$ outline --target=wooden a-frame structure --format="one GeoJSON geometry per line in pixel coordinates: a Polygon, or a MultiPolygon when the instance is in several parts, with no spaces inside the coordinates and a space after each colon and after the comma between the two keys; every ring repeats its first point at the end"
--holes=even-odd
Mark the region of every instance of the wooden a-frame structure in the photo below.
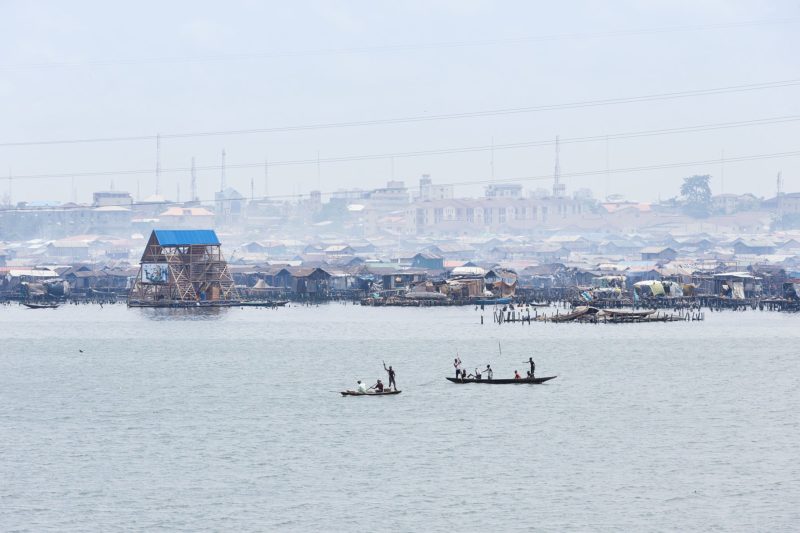
{"type": "Polygon", "coordinates": [[[151,234],[140,262],[140,269],[129,294],[128,305],[150,307],[193,305],[200,303],[223,305],[238,301],[238,295],[231,275],[221,250],[221,244],[214,230],[153,230],[151,234]]]}

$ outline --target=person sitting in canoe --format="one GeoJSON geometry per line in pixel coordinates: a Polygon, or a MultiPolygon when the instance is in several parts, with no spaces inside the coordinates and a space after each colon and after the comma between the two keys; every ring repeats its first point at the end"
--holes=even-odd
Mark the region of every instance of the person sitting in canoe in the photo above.
{"type": "Polygon", "coordinates": [[[533,378],[535,373],[535,364],[531,356],[528,361],[524,362],[525,363],[529,363],[530,365],[530,377],[533,378]]]}
{"type": "Polygon", "coordinates": [[[477,367],[476,366],[474,376],[476,380],[480,381],[482,378],[481,374],[477,367]]]}
{"type": "Polygon", "coordinates": [[[517,370],[515,370],[514,373],[514,379],[517,380],[518,380],[522,379],[517,370]]]}
{"type": "Polygon", "coordinates": [[[357,392],[366,394],[368,389],[367,388],[366,384],[360,380],[358,380],[357,383],[357,392]]]}
{"type": "Polygon", "coordinates": [[[526,371],[526,380],[528,380],[532,379],[532,376],[530,371],[526,371]]]}
{"type": "Polygon", "coordinates": [[[490,366],[489,364],[486,365],[486,369],[485,371],[487,375],[487,378],[490,382],[493,378],[493,371],[490,366]]]}
{"type": "Polygon", "coordinates": [[[458,379],[461,375],[461,367],[460,369],[461,362],[460,358],[456,357],[454,360],[453,367],[454,365],[456,375],[456,379],[458,379]]]}
{"type": "Polygon", "coordinates": [[[378,393],[383,393],[384,391],[384,385],[380,379],[378,379],[376,384],[369,388],[376,390],[374,391],[378,393]]]}

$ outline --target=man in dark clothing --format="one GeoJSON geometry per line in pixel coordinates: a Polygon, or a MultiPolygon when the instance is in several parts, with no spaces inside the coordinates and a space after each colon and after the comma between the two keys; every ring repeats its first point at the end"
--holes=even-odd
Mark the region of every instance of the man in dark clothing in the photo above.
{"type": "Polygon", "coordinates": [[[387,368],[384,361],[383,365],[389,376],[389,384],[388,386],[391,390],[392,386],[396,392],[397,388],[395,380],[395,372],[392,367],[391,365],[387,368]]]}
{"type": "Polygon", "coordinates": [[[530,377],[533,378],[534,378],[535,366],[535,364],[531,356],[528,361],[525,363],[529,363],[530,365],[530,377]]]}

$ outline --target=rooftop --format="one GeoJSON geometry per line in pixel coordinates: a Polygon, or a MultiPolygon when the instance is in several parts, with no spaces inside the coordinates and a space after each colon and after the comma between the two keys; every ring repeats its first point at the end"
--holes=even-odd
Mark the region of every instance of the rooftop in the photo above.
{"type": "Polygon", "coordinates": [[[159,230],[157,229],[152,231],[159,245],[164,246],[205,245],[219,245],[221,244],[214,230],[159,230]]]}

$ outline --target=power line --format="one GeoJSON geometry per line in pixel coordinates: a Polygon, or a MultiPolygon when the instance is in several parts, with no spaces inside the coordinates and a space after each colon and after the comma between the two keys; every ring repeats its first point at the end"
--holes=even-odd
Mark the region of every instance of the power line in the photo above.
{"type": "MultiPolygon", "coordinates": [[[[625,174],[658,170],[720,164],[721,158],[678,162],[671,162],[611,169],[605,168],[597,170],[579,171],[560,174],[560,178],[575,178],[609,174],[625,174]]],[[[546,181],[554,179],[552,173],[538,175],[510,177],[495,180],[489,179],[482,179],[445,183],[439,184],[446,186],[470,186],[490,184],[500,181],[504,183],[512,183],[542,181],[546,181]]],[[[734,163],[759,160],[776,159],[792,157],[800,157],[800,150],[741,156],[725,156],[725,163],[734,163]]],[[[83,209],[87,206],[59,206],[53,207],[14,208],[0,209],[0,213],[7,212],[61,210],[83,209]]],[[[294,194],[263,196],[254,198],[254,200],[285,200],[307,198],[309,193],[304,194],[294,194]]],[[[320,192],[320,196],[330,196],[338,194],[361,193],[366,191],[359,189],[320,192]]],[[[163,206],[183,205],[182,202],[166,202],[134,202],[130,205],[152,205],[156,203],[163,206]]],[[[198,200],[202,203],[214,203],[215,199],[198,200]]]]}
{"type": "Polygon", "coordinates": [[[175,133],[169,134],[108,137],[99,137],[30,141],[13,141],[0,143],[0,147],[10,147],[113,142],[150,141],[157,138],[168,139],[272,133],[382,125],[486,117],[605,106],[644,102],[660,101],[703,96],[744,92],[790,87],[800,85],[800,78],[767,82],[735,85],[712,88],[669,92],[635,96],[587,100],[556,104],[496,109],[445,114],[421,115],[380,119],[323,123],[264,128],[175,133]]]}
{"type": "Polygon", "coordinates": [[[355,47],[251,53],[139,58],[122,58],[102,60],[21,63],[0,65],[0,70],[41,70],[57,68],[131,66],[154,64],[184,64],[216,62],[244,61],[321,56],[387,53],[436,49],[449,49],[526,44],[541,42],[604,38],[633,37],[660,34],[681,33],[701,31],[734,29],[759,26],[796,24],[800,19],[796,18],[769,19],[724,23],[646,28],[600,32],[578,32],[509,38],[489,39],[466,41],[446,41],[423,43],[411,43],[355,47]]]}
{"type": "MultiPolygon", "coordinates": [[[[553,139],[543,140],[438,149],[346,156],[335,156],[324,158],[314,158],[250,163],[226,164],[227,169],[265,168],[287,166],[374,160],[443,155],[498,150],[518,149],[554,145],[553,139]]],[[[800,121],[800,115],[787,115],[775,117],[657,129],[560,139],[560,144],[573,144],[677,134],[719,130],[743,127],[787,123],[800,121]]],[[[115,175],[131,175],[152,174],[152,169],[124,169],[122,170],[72,172],[40,174],[15,175],[13,179],[39,179],[110,176],[115,175]]],[[[188,167],[160,168],[161,173],[181,173],[194,170],[221,170],[221,165],[205,165],[207,166],[188,167]]]]}

